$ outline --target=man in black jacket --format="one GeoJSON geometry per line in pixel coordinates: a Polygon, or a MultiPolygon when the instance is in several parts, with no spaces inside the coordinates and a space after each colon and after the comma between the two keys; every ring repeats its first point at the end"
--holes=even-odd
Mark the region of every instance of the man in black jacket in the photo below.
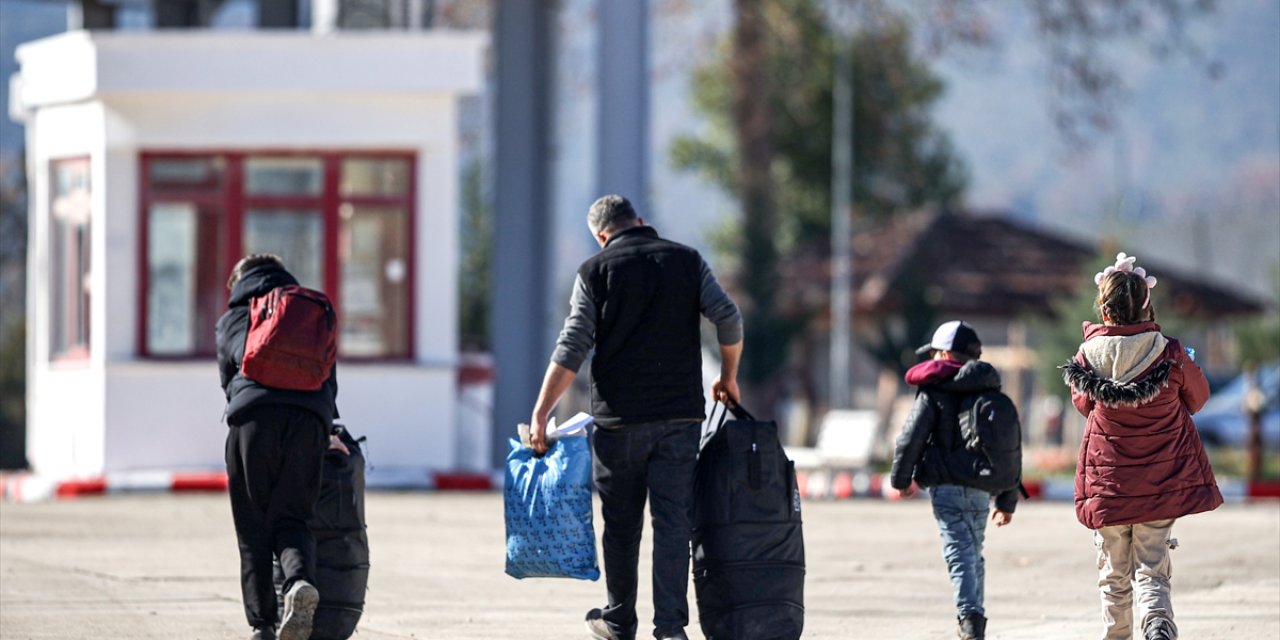
{"type": "Polygon", "coordinates": [[[240,370],[249,330],[249,301],[278,287],[298,284],[277,256],[258,254],[241,259],[231,272],[229,308],[216,324],[217,354],[222,387],[227,399],[226,419],[229,428],[226,446],[226,461],[233,518],[241,556],[242,592],[247,620],[254,629],[252,640],[274,640],[277,636],[273,626],[280,620],[279,640],[305,640],[311,635],[312,619],[320,597],[314,585],[316,543],[309,527],[321,483],[321,463],[329,441],[330,426],[337,415],[335,373],[315,392],[269,388],[244,376],[240,370]],[[284,576],[284,616],[278,617],[273,574],[273,554],[279,557],[284,576]]]}
{"type": "MultiPolygon", "coordinates": [[[[931,487],[930,496],[936,521],[943,541],[943,550],[954,591],[961,640],[983,640],[985,632],[984,584],[985,570],[982,552],[991,493],[966,484],[964,478],[952,473],[948,458],[963,455],[964,446],[959,423],[960,406],[965,397],[1002,387],[999,376],[991,365],[981,361],[981,343],[972,327],[963,321],[951,321],[941,325],[935,332],[931,341],[917,350],[918,355],[931,354],[931,359],[911,368],[905,376],[907,383],[919,387],[916,399],[897,444],[891,474],[891,484],[904,498],[914,495],[917,486],[931,487]]],[[[1019,493],[1015,487],[998,493],[992,520],[1000,527],[1011,522],[1019,493]]]]}
{"type": "Polygon", "coordinates": [[[702,389],[700,315],[716,324],[722,370],[712,386],[712,395],[721,400],[738,399],[736,376],[742,345],[742,326],[739,312],[695,250],[659,237],[621,196],[611,195],[597,199],[588,212],[588,227],[603,250],[580,266],[571,297],[571,309],[549,364],[531,420],[531,445],[541,454],[549,447],[545,435],[550,413],[571,383],[589,351],[596,349],[591,368],[592,411],[597,427],[592,437],[594,479],[601,499],[604,528],[602,539],[608,605],[587,613],[587,628],[596,640],[632,640],[636,633],[637,567],[646,496],[650,498],[653,525],[654,636],[662,640],[683,640],[688,622],[688,590],[693,478],[705,405],[702,389]]]}

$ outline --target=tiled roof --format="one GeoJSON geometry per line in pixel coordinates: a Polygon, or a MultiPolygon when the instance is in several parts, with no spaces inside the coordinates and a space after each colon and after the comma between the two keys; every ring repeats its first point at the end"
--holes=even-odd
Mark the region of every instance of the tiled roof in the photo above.
{"type": "MultiPolygon", "coordinates": [[[[885,226],[858,234],[854,242],[855,288],[855,313],[887,316],[904,309],[904,292],[915,286],[923,287],[927,299],[943,314],[997,316],[1050,315],[1054,299],[1075,294],[1103,264],[1099,248],[998,215],[977,215],[949,212],[933,212],[902,216],[885,226]]],[[[1173,269],[1143,256],[1140,263],[1160,279],[1158,309],[1163,312],[1209,319],[1223,316],[1252,314],[1264,311],[1264,303],[1224,285],[1173,269]]],[[[799,286],[783,288],[794,303],[819,296],[825,301],[830,269],[826,256],[811,256],[789,267],[785,278],[799,286]]]]}

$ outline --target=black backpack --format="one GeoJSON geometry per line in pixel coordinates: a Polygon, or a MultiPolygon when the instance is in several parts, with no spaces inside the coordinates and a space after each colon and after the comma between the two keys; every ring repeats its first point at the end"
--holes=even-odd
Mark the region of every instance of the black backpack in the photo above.
{"type": "Polygon", "coordinates": [[[958,418],[961,441],[949,457],[947,466],[957,482],[993,493],[1003,492],[1019,485],[1022,467],[1021,426],[1016,407],[1008,396],[996,389],[967,396],[961,401],[958,418]]]}

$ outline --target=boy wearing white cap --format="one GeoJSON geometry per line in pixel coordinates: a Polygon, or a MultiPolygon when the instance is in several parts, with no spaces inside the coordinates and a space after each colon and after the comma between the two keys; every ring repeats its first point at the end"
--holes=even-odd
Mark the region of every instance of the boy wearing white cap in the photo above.
{"type": "MultiPolygon", "coordinates": [[[[991,483],[971,472],[979,458],[972,452],[973,435],[962,433],[961,414],[971,412],[977,398],[993,398],[996,406],[1004,402],[1016,425],[1016,411],[999,391],[1001,384],[997,371],[981,359],[981,343],[973,327],[962,321],[948,321],[937,328],[930,342],[917,350],[918,355],[931,354],[930,359],[909,369],[904,379],[918,389],[916,399],[897,444],[891,474],[891,484],[904,498],[914,495],[917,486],[930,487],[930,498],[943,543],[943,554],[954,590],[960,639],[979,640],[985,637],[984,579],[985,569],[982,555],[987,515],[993,492],[991,483]]],[[[1016,479],[1011,486],[995,491],[996,508],[991,518],[999,527],[1011,522],[1018,498],[1016,479]]],[[[1004,469],[1003,473],[1020,474],[1020,444],[1016,470],[1004,469]]],[[[993,475],[990,466],[981,474],[993,475]]]]}

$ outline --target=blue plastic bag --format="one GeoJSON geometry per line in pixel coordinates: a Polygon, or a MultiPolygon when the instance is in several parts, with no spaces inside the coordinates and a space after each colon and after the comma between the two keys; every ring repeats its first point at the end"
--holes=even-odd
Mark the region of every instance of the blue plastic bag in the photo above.
{"type": "Polygon", "coordinates": [[[597,580],[600,574],[597,563],[593,522],[591,471],[591,453],[587,437],[567,437],[555,441],[544,456],[538,458],[530,448],[521,446],[518,440],[510,440],[511,450],[506,460],[504,495],[507,546],[506,573],[516,578],[539,577],[562,577],[597,580]]]}

